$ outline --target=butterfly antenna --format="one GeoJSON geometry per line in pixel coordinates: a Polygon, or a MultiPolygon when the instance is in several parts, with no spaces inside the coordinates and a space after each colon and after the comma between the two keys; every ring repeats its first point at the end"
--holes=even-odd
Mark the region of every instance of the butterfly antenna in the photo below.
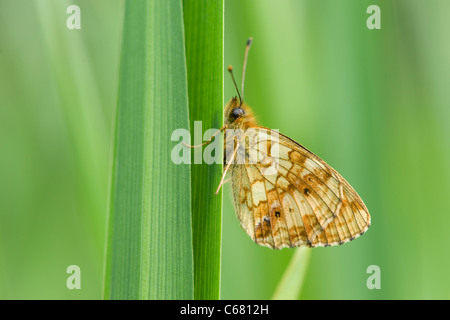
{"type": "Polygon", "coordinates": [[[242,95],[244,98],[244,88],[245,74],[247,62],[248,54],[249,50],[253,40],[251,36],[247,41],[245,52],[244,62],[243,67],[242,80],[241,89],[242,95]]]}
{"type": "Polygon", "coordinates": [[[228,65],[228,70],[230,73],[234,84],[240,100],[240,104],[244,103],[243,102],[242,98],[241,97],[240,93],[233,74],[233,70],[231,64],[229,67],[228,65]]]}

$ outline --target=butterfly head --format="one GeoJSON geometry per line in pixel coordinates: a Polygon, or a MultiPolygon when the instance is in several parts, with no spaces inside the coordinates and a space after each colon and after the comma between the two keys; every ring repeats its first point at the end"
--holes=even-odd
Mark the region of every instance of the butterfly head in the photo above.
{"type": "Polygon", "coordinates": [[[253,121],[252,111],[250,109],[245,103],[241,103],[238,97],[233,97],[225,107],[224,117],[224,121],[226,125],[231,126],[235,125],[236,126],[240,125],[249,124],[253,121]]]}
{"type": "Polygon", "coordinates": [[[239,107],[237,107],[232,110],[231,110],[230,114],[230,118],[235,120],[240,117],[245,115],[245,111],[241,108],[239,107]]]}

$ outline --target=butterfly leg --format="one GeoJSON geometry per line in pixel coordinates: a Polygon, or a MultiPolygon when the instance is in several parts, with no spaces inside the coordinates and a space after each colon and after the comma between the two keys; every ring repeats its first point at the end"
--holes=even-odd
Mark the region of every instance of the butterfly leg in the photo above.
{"type": "Polygon", "coordinates": [[[214,135],[212,135],[210,139],[204,143],[199,145],[196,145],[194,146],[186,144],[183,140],[183,144],[187,147],[191,148],[195,148],[203,146],[211,142],[214,137],[219,133],[226,129],[227,127],[227,125],[225,125],[219,129],[214,135]]]}
{"type": "Polygon", "coordinates": [[[239,143],[238,141],[235,149],[232,155],[230,160],[228,161],[227,166],[226,166],[223,174],[219,185],[215,193],[217,195],[219,191],[221,186],[224,184],[224,180],[227,172],[230,166],[233,162],[236,156],[239,147],[239,143]]]}

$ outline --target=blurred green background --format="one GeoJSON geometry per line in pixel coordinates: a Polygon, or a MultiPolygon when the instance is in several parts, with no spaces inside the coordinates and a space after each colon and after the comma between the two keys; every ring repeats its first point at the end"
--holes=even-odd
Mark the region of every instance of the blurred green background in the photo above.
{"type": "MultiPolygon", "coordinates": [[[[254,38],[246,73],[245,100],[253,109],[261,125],[279,130],[319,155],[345,177],[363,198],[372,216],[372,226],[362,238],[340,247],[313,249],[300,299],[450,299],[450,236],[447,229],[450,225],[450,212],[447,199],[450,192],[450,43],[448,39],[448,15],[450,3],[444,0],[363,1],[359,0],[324,1],[300,0],[225,0],[225,65],[233,64],[239,82],[245,42],[250,35],[254,38]],[[366,8],[373,3],[381,7],[381,30],[368,30],[366,8]],[[381,270],[381,290],[368,290],[366,268],[377,264],[381,270]]],[[[101,299],[101,294],[113,120],[116,103],[119,50],[123,4],[120,0],[25,0],[0,0],[0,299],[101,299]],[[66,28],[67,8],[72,3],[81,7],[81,30],[71,31],[66,28]],[[68,290],[66,269],[71,263],[81,267],[82,290],[68,290]]],[[[231,204],[231,193],[227,185],[224,200],[221,297],[225,299],[270,299],[292,255],[292,250],[275,251],[255,245],[240,228],[231,204]]],[[[225,73],[225,99],[235,95],[231,80],[225,73]]]]}

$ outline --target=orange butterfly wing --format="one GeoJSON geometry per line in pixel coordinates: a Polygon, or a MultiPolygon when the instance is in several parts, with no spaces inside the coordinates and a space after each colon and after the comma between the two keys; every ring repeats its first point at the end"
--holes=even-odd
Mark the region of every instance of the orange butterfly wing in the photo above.
{"type": "Polygon", "coordinates": [[[275,249],[304,246],[310,247],[339,245],[354,239],[366,232],[370,224],[370,215],[362,200],[344,178],[317,156],[293,140],[268,128],[257,127],[248,129],[244,134],[237,135],[240,145],[236,163],[230,166],[233,184],[234,202],[237,216],[243,228],[256,243],[275,249]]]}

